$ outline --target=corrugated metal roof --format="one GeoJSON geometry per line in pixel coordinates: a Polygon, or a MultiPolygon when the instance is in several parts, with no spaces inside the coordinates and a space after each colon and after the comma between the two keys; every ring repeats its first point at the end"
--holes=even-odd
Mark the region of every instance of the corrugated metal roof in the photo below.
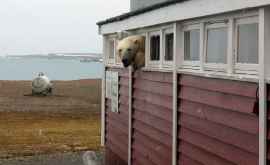
{"type": "Polygon", "coordinates": [[[186,0],[171,0],[173,1],[168,1],[153,5],[154,6],[150,6],[136,10],[122,14],[118,16],[107,19],[103,21],[97,22],[97,25],[101,26],[102,25],[111,23],[119,21],[130,18],[130,17],[138,15],[154,10],[168,6],[185,1],[188,1],[186,0]]]}

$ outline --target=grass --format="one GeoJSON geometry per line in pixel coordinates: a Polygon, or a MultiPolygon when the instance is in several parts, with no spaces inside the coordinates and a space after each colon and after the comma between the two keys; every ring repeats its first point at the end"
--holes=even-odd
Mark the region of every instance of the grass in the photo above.
{"type": "Polygon", "coordinates": [[[0,112],[0,158],[5,158],[25,156],[29,156],[39,154],[43,154],[59,152],[65,152],[85,150],[100,150],[100,125],[99,114],[95,113],[86,115],[66,114],[52,114],[37,112],[36,113],[30,112],[0,112]]]}

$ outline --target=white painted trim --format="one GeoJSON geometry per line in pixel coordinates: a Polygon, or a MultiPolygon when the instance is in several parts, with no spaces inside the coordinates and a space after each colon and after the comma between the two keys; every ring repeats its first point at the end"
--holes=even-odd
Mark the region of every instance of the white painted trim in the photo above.
{"type": "MultiPolygon", "coordinates": [[[[226,63],[208,63],[207,60],[207,50],[208,34],[208,30],[211,29],[216,29],[223,28],[227,29],[227,37],[228,35],[228,25],[227,20],[223,19],[222,20],[218,20],[212,21],[207,23],[207,22],[205,23],[204,40],[204,57],[203,55],[204,63],[204,70],[213,70],[223,72],[227,71],[226,70],[228,61],[227,60],[228,52],[227,50],[226,58],[226,63]]],[[[228,49],[228,43],[227,45],[227,49],[228,49]]],[[[229,39],[228,37],[227,39],[229,39]]]]}
{"type": "MultiPolygon", "coordinates": [[[[173,127],[172,133],[173,131],[172,146],[172,165],[177,165],[178,159],[177,161],[178,149],[178,137],[177,139],[178,131],[178,114],[177,110],[178,102],[178,93],[177,89],[178,85],[177,74],[178,76],[177,69],[177,60],[174,60],[173,73],[173,110],[173,127]]],[[[174,38],[174,57],[172,58],[176,59],[177,51],[178,51],[177,46],[179,41],[180,40],[176,39],[180,37],[176,36],[174,38]]],[[[177,34],[177,29],[178,29],[177,25],[179,24],[175,23],[174,25],[175,35],[177,34]]]]}
{"type": "Polygon", "coordinates": [[[265,56],[267,52],[266,52],[269,42],[269,40],[264,40],[266,39],[264,38],[269,38],[268,36],[266,37],[265,35],[266,27],[264,26],[268,25],[268,27],[267,28],[269,28],[269,19],[269,12],[265,13],[265,9],[261,8],[259,11],[259,64],[260,68],[259,77],[259,165],[266,165],[267,163],[267,143],[266,145],[267,139],[266,140],[267,134],[267,112],[266,103],[267,105],[266,98],[266,91],[265,70],[265,56]]]}
{"type": "Polygon", "coordinates": [[[201,23],[200,24],[200,70],[203,71],[204,71],[205,58],[204,57],[205,37],[205,23],[203,22],[201,23]]]}
{"type": "Polygon", "coordinates": [[[249,9],[258,7],[270,4],[270,0],[218,0],[220,1],[212,0],[194,0],[190,1],[186,1],[158,9],[154,10],[138,15],[128,18],[124,20],[111,23],[100,26],[100,30],[101,34],[106,34],[113,33],[118,31],[122,31],[141,28],[156,25],[172,22],[179,21],[201,17],[209,16],[218,14],[232,12],[240,10],[244,10],[241,12],[243,13],[249,9]]]}
{"type": "Polygon", "coordinates": [[[149,67],[149,63],[150,51],[150,37],[149,32],[146,32],[145,45],[145,68],[148,68],[149,67]]]}
{"type": "Polygon", "coordinates": [[[132,75],[133,69],[130,65],[129,70],[129,118],[128,120],[129,124],[128,126],[129,130],[128,139],[129,137],[128,142],[128,165],[131,165],[132,163],[132,87],[133,89],[132,83],[133,85],[132,79],[132,75]]]}
{"type": "Polygon", "coordinates": [[[113,38],[109,38],[111,37],[107,38],[107,42],[106,40],[107,44],[105,45],[107,45],[106,50],[107,48],[106,55],[107,63],[110,64],[115,64],[115,51],[116,53],[115,48],[116,45],[115,44],[115,39],[113,38]],[[111,48],[111,44],[110,46],[111,42],[113,42],[113,58],[110,57],[111,49],[110,51],[111,48]]]}
{"type": "Polygon", "coordinates": [[[175,36],[174,30],[173,27],[172,28],[168,28],[163,30],[163,38],[162,36],[163,40],[162,38],[163,52],[162,59],[163,59],[162,63],[162,67],[172,67],[173,65],[173,60],[169,61],[164,59],[167,57],[165,57],[166,55],[166,36],[167,34],[171,34],[171,33],[175,36]]]}
{"type": "Polygon", "coordinates": [[[203,71],[191,69],[186,69],[182,68],[177,70],[178,73],[194,75],[195,76],[199,76],[213,78],[224,79],[240,81],[247,82],[257,82],[258,84],[258,76],[256,75],[250,75],[244,74],[246,75],[240,74],[228,74],[224,72],[212,71],[206,71],[208,70],[203,71]]]}
{"type": "MultiPolygon", "coordinates": [[[[105,69],[106,71],[105,65],[103,65],[102,82],[101,91],[102,89],[101,94],[101,146],[105,146],[105,96],[106,98],[105,93],[106,89],[104,88],[106,88],[105,83],[106,79],[105,81],[105,69]]],[[[106,37],[103,36],[103,59],[105,59],[106,55],[106,37]]]]}
{"type": "Polygon", "coordinates": [[[174,59],[175,57],[173,64],[174,62],[175,67],[179,68],[182,67],[184,59],[183,60],[184,55],[182,50],[185,48],[183,48],[182,39],[182,35],[183,35],[181,27],[182,27],[182,24],[178,23],[175,23],[175,29],[174,27],[175,33],[174,31],[175,35],[175,43],[174,43],[176,47],[174,48],[175,50],[174,55],[174,59]]]}
{"type": "MultiPolygon", "coordinates": [[[[243,18],[236,19],[235,24],[234,30],[235,36],[234,40],[235,44],[234,43],[235,47],[235,54],[234,58],[235,64],[235,72],[249,74],[258,74],[259,69],[259,65],[257,64],[253,64],[239,63],[237,62],[238,54],[238,38],[239,40],[238,29],[239,25],[250,24],[254,23],[258,23],[259,25],[259,19],[257,14],[256,16],[254,16],[243,18]]],[[[259,57],[259,53],[258,51],[258,55],[259,57]]]]}
{"type": "Polygon", "coordinates": [[[156,67],[161,68],[161,63],[162,65],[161,59],[162,61],[163,49],[162,38],[163,34],[162,36],[163,31],[164,30],[160,29],[156,31],[153,31],[149,32],[149,37],[148,41],[149,49],[148,64],[148,66],[152,67],[156,67]],[[154,36],[159,36],[160,40],[160,49],[159,60],[151,60],[151,37],[154,36]]]}
{"type": "MultiPolygon", "coordinates": [[[[182,43],[183,50],[181,50],[183,55],[183,66],[181,67],[186,68],[190,68],[197,69],[199,68],[201,63],[200,60],[200,47],[199,50],[199,59],[198,61],[186,60],[185,59],[185,32],[191,31],[194,30],[198,30],[200,34],[199,34],[201,38],[201,35],[200,24],[192,24],[190,25],[182,25],[184,26],[181,33],[182,33],[182,40],[181,45],[182,43]]],[[[201,40],[198,41],[201,42],[201,40]]],[[[200,42],[199,44],[201,44],[200,42]]]]}
{"type": "Polygon", "coordinates": [[[234,70],[234,36],[235,38],[234,31],[234,20],[232,17],[230,20],[229,18],[228,27],[228,38],[227,55],[227,73],[229,74],[233,74],[234,70]]]}

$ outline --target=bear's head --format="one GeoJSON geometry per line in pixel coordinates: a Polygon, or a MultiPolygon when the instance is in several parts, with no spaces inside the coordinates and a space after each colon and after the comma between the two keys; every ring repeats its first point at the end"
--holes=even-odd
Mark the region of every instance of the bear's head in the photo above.
{"type": "Polygon", "coordinates": [[[139,57],[139,54],[144,53],[145,45],[145,37],[143,36],[132,36],[125,38],[118,43],[117,52],[124,66],[124,67],[128,67],[129,65],[140,66],[140,64],[135,64],[138,63],[142,63],[138,58],[142,58],[141,59],[142,62],[142,59],[144,64],[144,57],[139,57]]]}

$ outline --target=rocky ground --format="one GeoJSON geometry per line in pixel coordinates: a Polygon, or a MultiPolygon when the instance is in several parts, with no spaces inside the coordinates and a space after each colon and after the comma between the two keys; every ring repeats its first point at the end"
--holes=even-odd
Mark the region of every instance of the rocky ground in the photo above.
{"type": "MultiPolygon", "coordinates": [[[[0,160],[0,165],[93,165],[88,161],[87,160],[87,152],[74,152],[72,153],[62,153],[47,155],[40,155],[27,157],[21,158],[8,159],[0,160]]],[[[101,153],[98,153],[96,154],[101,155],[101,153]]],[[[101,160],[98,162],[102,162],[102,160],[101,160]]]]}
{"type": "MultiPolygon", "coordinates": [[[[35,165],[39,165],[39,161],[42,165],[49,164],[53,164],[54,161],[59,163],[62,159],[65,162],[72,162],[71,159],[78,163],[80,160],[80,151],[93,150],[100,151],[100,102],[101,80],[79,80],[77,81],[58,81],[54,82],[53,96],[43,97],[31,96],[31,83],[28,81],[0,81],[0,164],[12,165],[19,161],[19,165],[24,165],[22,160],[29,160],[26,164],[32,165],[29,162],[33,161],[35,165]],[[52,163],[46,163],[47,160],[52,163]]],[[[70,165],[66,163],[64,165],[70,165]]]]}

